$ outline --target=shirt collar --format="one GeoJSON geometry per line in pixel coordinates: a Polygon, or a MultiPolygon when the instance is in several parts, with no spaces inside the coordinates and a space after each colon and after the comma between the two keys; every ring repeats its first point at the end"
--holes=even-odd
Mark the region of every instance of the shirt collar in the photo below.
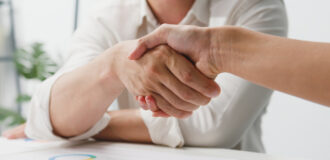
{"type": "MultiPolygon", "coordinates": [[[[195,0],[195,1],[192,7],[189,11],[184,19],[192,15],[196,18],[201,22],[207,25],[209,22],[209,0],[195,0]]],[[[147,0],[142,0],[142,2],[140,6],[140,18],[139,16],[140,21],[140,25],[142,24],[144,20],[145,20],[155,26],[159,25],[158,24],[157,20],[153,14],[148,4],[147,0]]]]}

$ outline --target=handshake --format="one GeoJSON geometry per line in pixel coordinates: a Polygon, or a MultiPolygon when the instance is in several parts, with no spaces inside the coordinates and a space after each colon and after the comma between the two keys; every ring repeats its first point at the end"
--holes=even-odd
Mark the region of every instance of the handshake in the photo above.
{"type": "Polygon", "coordinates": [[[179,118],[183,118],[191,115],[194,110],[198,109],[199,106],[208,104],[211,98],[218,96],[220,93],[220,88],[214,80],[219,73],[223,71],[223,67],[221,63],[221,59],[218,47],[219,41],[222,41],[222,51],[226,51],[226,46],[231,46],[225,36],[220,36],[223,38],[219,40],[219,36],[211,34],[212,28],[205,28],[190,26],[163,25],[150,34],[135,41],[128,41],[118,44],[121,53],[128,53],[129,61],[126,56],[116,56],[114,59],[114,67],[117,71],[117,76],[123,84],[135,97],[143,109],[153,111],[153,116],[160,117],[166,117],[173,116],[179,118]]]}

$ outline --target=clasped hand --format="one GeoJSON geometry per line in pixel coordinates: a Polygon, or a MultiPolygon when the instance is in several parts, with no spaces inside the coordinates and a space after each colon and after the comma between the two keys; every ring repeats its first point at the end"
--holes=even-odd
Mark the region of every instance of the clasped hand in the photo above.
{"type": "Polygon", "coordinates": [[[119,54],[115,55],[113,60],[115,72],[119,79],[128,90],[131,93],[136,96],[141,103],[142,108],[151,110],[154,112],[154,116],[161,116],[165,117],[170,115],[179,118],[183,118],[188,116],[201,105],[205,105],[209,102],[211,97],[215,97],[220,93],[220,89],[213,79],[206,76],[200,72],[190,60],[175,51],[166,45],[161,45],[147,51],[148,53],[138,60],[134,61],[128,59],[129,49],[127,46],[134,46],[137,41],[126,41],[117,45],[119,49],[119,54]]]}
{"type": "MultiPolygon", "coordinates": [[[[218,53],[227,53],[231,52],[231,33],[231,29],[224,27],[223,32],[219,32],[219,35],[212,34],[212,28],[207,28],[191,26],[182,26],[165,24],[161,26],[153,32],[139,39],[138,45],[129,56],[129,59],[136,60],[142,57],[141,59],[150,54],[149,50],[158,46],[166,44],[172,48],[176,51],[188,58],[192,61],[195,67],[193,67],[188,63],[185,65],[190,65],[191,68],[179,66],[175,68],[177,72],[192,73],[197,73],[197,69],[205,76],[213,79],[221,72],[223,72],[223,68],[221,60],[224,58],[220,55],[227,55],[218,53]],[[222,44],[220,48],[218,44],[222,44]]],[[[209,87],[204,81],[200,81],[194,80],[201,74],[189,74],[189,76],[182,74],[184,75],[176,75],[180,80],[180,76],[187,77],[181,82],[199,91],[205,95],[209,95],[210,98],[220,93],[220,88],[214,84],[209,83],[209,87]],[[208,92],[202,92],[211,87],[215,87],[213,91],[214,94],[204,94],[208,92]]],[[[154,108],[154,104],[150,105],[147,101],[152,101],[150,96],[145,97],[143,96],[138,96],[137,100],[139,101],[141,106],[145,108],[146,105],[150,107],[154,108]]],[[[166,117],[168,115],[155,112],[154,116],[159,116],[166,117]]],[[[187,60],[181,57],[181,59],[176,59],[180,63],[187,62],[187,60]]],[[[173,114],[165,111],[169,115],[175,115],[173,114]]],[[[196,101],[200,101],[202,99],[196,99],[196,101]]],[[[195,109],[195,107],[189,109],[195,109]]]]}

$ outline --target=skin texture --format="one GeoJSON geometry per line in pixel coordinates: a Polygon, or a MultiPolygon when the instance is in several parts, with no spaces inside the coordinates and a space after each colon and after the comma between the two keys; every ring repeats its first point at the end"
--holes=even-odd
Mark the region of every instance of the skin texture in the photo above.
{"type": "Polygon", "coordinates": [[[193,60],[196,64],[200,63],[200,65],[195,65],[205,74],[211,73],[218,74],[224,72],[228,72],[246,79],[250,81],[266,87],[288,93],[323,105],[330,106],[330,48],[330,44],[295,40],[268,35],[236,27],[228,27],[206,28],[168,25],[164,25],[156,31],[144,37],[139,40],[139,45],[128,58],[132,59],[136,59],[144,54],[144,50],[151,48],[160,44],[166,44],[193,60]],[[205,38],[209,42],[208,46],[204,44],[205,38]],[[197,52],[188,49],[194,46],[197,52]],[[207,51],[200,55],[200,50],[207,51]],[[191,45],[195,43],[201,45],[191,45]]]}

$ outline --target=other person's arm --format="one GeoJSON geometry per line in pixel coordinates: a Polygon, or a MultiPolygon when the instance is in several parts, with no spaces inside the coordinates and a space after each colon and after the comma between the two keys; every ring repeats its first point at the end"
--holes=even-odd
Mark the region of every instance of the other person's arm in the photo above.
{"type": "MultiPolygon", "coordinates": [[[[238,145],[247,134],[251,135],[251,128],[260,127],[257,120],[261,117],[271,97],[272,91],[231,74],[225,73],[218,76],[216,81],[221,87],[222,90],[221,95],[211,100],[209,104],[201,107],[193,113],[193,115],[185,119],[181,119],[169,118],[165,119],[152,117],[149,112],[141,111],[142,117],[149,131],[151,137],[155,143],[177,147],[182,145],[193,146],[213,147],[232,148],[238,145]]],[[[279,0],[259,1],[257,3],[249,4],[241,3],[243,7],[239,7],[240,11],[236,19],[230,19],[232,25],[240,26],[254,30],[279,36],[287,36],[287,21],[285,9],[283,3],[279,0]]],[[[258,145],[259,133],[257,129],[253,129],[254,141],[253,145],[249,146],[249,151],[262,151],[262,146],[258,145]]],[[[152,114],[156,116],[160,114],[152,114]]]]}
{"type": "Polygon", "coordinates": [[[198,68],[204,73],[208,75],[216,75],[222,72],[228,72],[236,75],[263,86],[288,93],[303,98],[325,105],[330,106],[330,44],[326,43],[309,42],[283,38],[260,33],[241,28],[235,27],[202,28],[187,26],[180,26],[164,25],[156,31],[149,35],[140,39],[140,45],[132,54],[129,58],[135,59],[141,56],[147,48],[151,48],[159,44],[168,44],[173,48],[189,57],[196,62],[198,68]]]}

